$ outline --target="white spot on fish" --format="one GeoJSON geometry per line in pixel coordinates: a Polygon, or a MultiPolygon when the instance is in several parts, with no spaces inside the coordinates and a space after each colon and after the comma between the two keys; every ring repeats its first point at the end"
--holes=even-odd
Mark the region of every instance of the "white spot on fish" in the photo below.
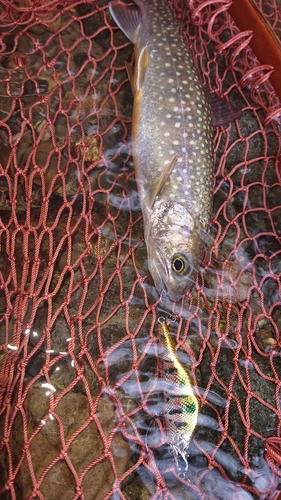
{"type": "Polygon", "coordinates": [[[179,109],[176,105],[173,109],[174,113],[175,112],[179,111],[179,109]]]}
{"type": "Polygon", "coordinates": [[[174,102],[175,100],[175,98],[174,97],[170,97],[169,100],[169,102],[174,102]]]}
{"type": "Polygon", "coordinates": [[[173,83],[174,81],[174,79],[173,78],[169,78],[168,81],[168,83],[173,83]]]}
{"type": "Polygon", "coordinates": [[[179,145],[179,141],[178,140],[174,140],[173,143],[175,145],[179,145]]]}
{"type": "Polygon", "coordinates": [[[172,93],[176,93],[177,89],[176,88],[172,88],[171,91],[172,93]]]}
{"type": "Polygon", "coordinates": [[[169,113],[167,113],[166,116],[167,119],[169,119],[173,116],[169,113]]]}
{"type": "Polygon", "coordinates": [[[164,133],[165,138],[166,137],[170,136],[170,131],[169,133],[168,131],[164,133]]]}
{"type": "Polygon", "coordinates": [[[176,122],[174,126],[176,127],[174,128],[179,128],[181,124],[178,122],[176,122]]]}
{"type": "Polygon", "coordinates": [[[165,65],[166,67],[170,67],[170,63],[166,62],[165,65]]]}

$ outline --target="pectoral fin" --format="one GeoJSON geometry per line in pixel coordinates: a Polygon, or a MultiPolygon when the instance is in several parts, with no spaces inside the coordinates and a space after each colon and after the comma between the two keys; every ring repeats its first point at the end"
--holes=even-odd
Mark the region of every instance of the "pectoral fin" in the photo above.
{"type": "Polygon", "coordinates": [[[204,93],[210,108],[213,126],[215,127],[227,125],[231,122],[241,117],[243,110],[241,109],[236,109],[229,103],[225,97],[221,97],[216,94],[210,92],[210,90],[205,86],[203,86],[204,93]]]}
{"type": "Polygon", "coordinates": [[[168,164],[159,180],[154,187],[150,195],[149,194],[148,205],[150,209],[152,209],[155,201],[157,197],[158,197],[166,182],[170,176],[177,160],[179,154],[175,154],[170,163],[168,164]]]}
{"type": "Polygon", "coordinates": [[[136,44],[139,30],[142,21],[140,9],[136,7],[132,7],[125,4],[114,1],[108,3],[110,13],[113,18],[115,22],[127,37],[132,43],[136,44]]]}

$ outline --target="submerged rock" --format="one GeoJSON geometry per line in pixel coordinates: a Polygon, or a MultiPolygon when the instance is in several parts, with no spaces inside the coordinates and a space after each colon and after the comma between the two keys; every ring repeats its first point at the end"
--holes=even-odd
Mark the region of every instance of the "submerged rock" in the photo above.
{"type": "MultiPolygon", "coordinates": [[[[11,441],[12,454],[19,460],[23,453],[24,457],[15,480],[15,486],[18,498],[27,498],[34,494],[40,483],[40,491],[45,500],[71,499],[79,490],[86,500],[102,500],[110,491],[116,478],[121,476],[126,470],[130,456],[129,444],[124,440],[119,431],[115,427],[115,417],[113,403],[107,398],[103,397],[99,400],[95,412],[91,407],[94,403],[89,401],[87,397],[78,392],[68,392],[64,395],[60,394],[54,403],[50,397],[49,391],[40,383],[36,383],[29,390],[24,404],[25,418],[18,411],[11,441]],[[49,406],[54,406],[51,414],[49,406]]],[[[51,396],[55,394],[51,390],[51,396]]],[[[2,468],[4,464],[2,459],[2,468]]]]}

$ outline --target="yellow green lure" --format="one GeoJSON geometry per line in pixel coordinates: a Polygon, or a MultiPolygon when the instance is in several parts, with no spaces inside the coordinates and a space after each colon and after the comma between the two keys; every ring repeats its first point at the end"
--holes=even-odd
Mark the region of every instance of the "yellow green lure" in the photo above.
{"type": "Polygon", "coordinates": [[[199,408],[198,400],[194,394],[191,380],[189,375],[178,359],[175,352],[175,346],[169,334],[168,325],[165,318],[159,318],[159,335],[161,343],[165,348],[162,361],[162,367],[164,383],[165,401],[165,406],[164,415],[169,436],[169,440],[177,465],[179,454],[185,462],[185,471],[188,467],[188,450],[193,432],[197,423],[199,408]]]}

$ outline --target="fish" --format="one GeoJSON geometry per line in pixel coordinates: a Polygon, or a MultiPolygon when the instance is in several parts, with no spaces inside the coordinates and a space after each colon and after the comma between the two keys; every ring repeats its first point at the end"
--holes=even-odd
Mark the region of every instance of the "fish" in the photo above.
{"type": "Polygon", "coordinates": [[[134,69],[127,63],[127,70],[134,97],[132,123],[132,144],[136,181],[144,225],[144,237],[147,249],[148,267],[156,288],[161,297],[167,297],[174,302],[180,300],[192,286],[205,252],[205,238],[212,212],[214,172],[213,127],[210,110],[190,52],[184,40],[182,31],[174,19],[166,0],[135,0],[135,7],[114,1],[109,2],[109,10],[116,24],[134,44],[135,54],[135,62],[134,69]]]}
{"type": "Polygon", "coordinates": [[[185,464],[185,472],[188,468],[188,451],[191,439],[198,420],[199,408],[199,403],[194,391],[191,379],[187,371],[177,357],[174,343],[170,335],[167,323],[164,318],[158,318],[159,330],[159,339],[164,349],[164,354],[161,353],[162,360],[162,372],[164,387],[165,398],[164,407],[164,417],[169,437],[169,443],[173,453],[177,465],[179,468],[178,457],[181,456],[185,464]]]}

